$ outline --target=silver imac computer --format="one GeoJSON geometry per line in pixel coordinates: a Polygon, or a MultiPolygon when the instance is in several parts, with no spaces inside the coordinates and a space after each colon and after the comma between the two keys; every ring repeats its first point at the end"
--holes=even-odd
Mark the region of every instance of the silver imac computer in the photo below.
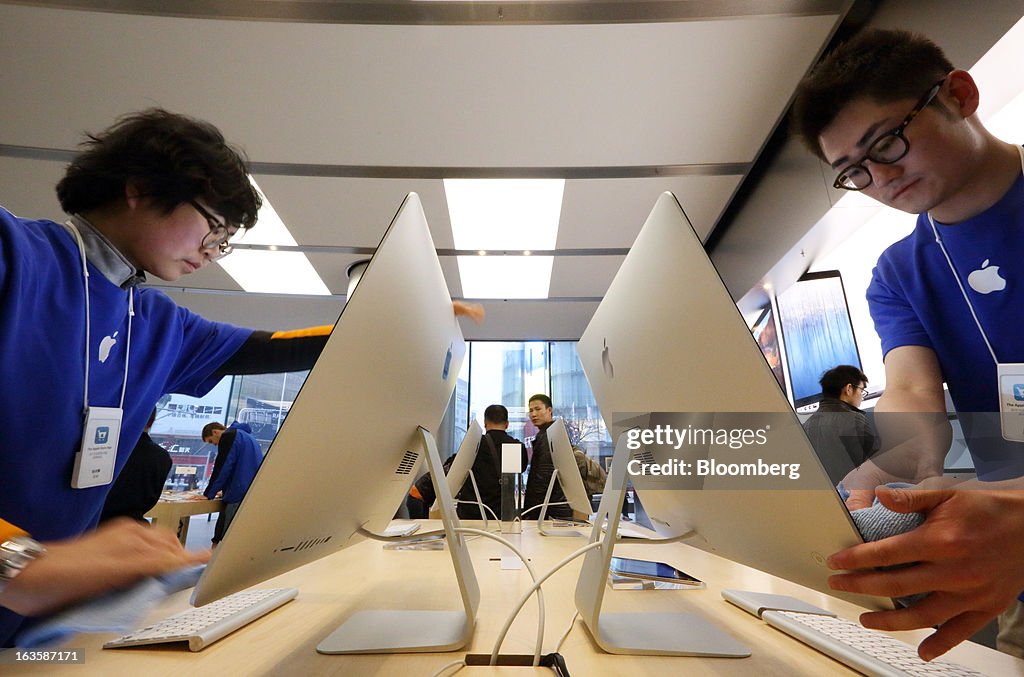
{"type": "Polygon", "coordinates": [[[550,501],[556,481],[561,487],[567,503],[573,511],[586,515],[592,514],[591,503],[579,470],[563,419],[559,418],[555,420],[547,430],[547,438],[549,442],[554,468],[543,502],[532,508],[538,510],[538,531],[545,536],[583,536],[580,532],[569,530],[546,530],[543,524],[546,514],[547,508],[553,505],[550,501]]]}
{"type": "MultiPolygon", "coordinates": [[[[577,608],[601,648],[613,653],[742,656],[745,652],[726,636],[720,644],[687,641],[689,633],[707,630],[701,619],[683,618],[683,614],[600,614],[600,608],[626,479],[631,480],[656,530],[665,537],[688,536],[687,543],[811,588],[875,608],[892,608],[885,599],[837,593],[828,588],[825,556],[863,540],[802,429],[791,406],[676,198],[670,193],[662,193],[579,342],[577,353],[609,430],[632,429],[618,438],[606,489],[595,523],[609,520],[604,548],[588,553],[576,591],[577,608]],[[651,438],[659,430],[692,435],[685,445],[651,438]],[[667,471],[659,475],[640,475],[645,464],[667,471]],[[750,431],[752,436],[729,437],[735,431],[750,431]],[[693,431],[714,431],[708,439],[693,431]]],[[[602,538],[598,525],[592,539],[602,538]]]]}
{"type": "MultiPolygon", "coordinates": [[[[473,488],[477,501],[467,501],[479,506],[481,518],[486,523],[488,519],[487,513],[488,507],[479,499],[480,495],[472,468],[476,459],[483,433],[479,423],[474,419],[470,424],[468,429],[462,440],[446,476],[446,481],[452,496],[458,496],[467,480],[473,488]]],[[[431,511],[440,510],[441,506],[441,501],[439,496],[430,508],[431,511]]],[[[456,505],[464,501],[456,500],[456,505]]],[[[499,521],[501,516],[493,516],[499,521]]]]}
{"type": "MultiPolygon", "coordinates": [[[[451,397],[466,348],[418,196],[412,192],[403,201],[273,442],[228,531],[195,588],[193,603],[201,605],[338,551],[364,538],[361,532],[382,533],[406,495],[419,463],[426,457],[434,478],[444,477],[433,437],[451,397]]],[[[361,653],[453,650],[471,638],[479,590],[461,536],[451,531],[457,523],[447,483],[434,483],[442,503],[448,545],[460,585],[462,608],[454,611],[358,611],[317,648],[323,653],[361,653]]]]}

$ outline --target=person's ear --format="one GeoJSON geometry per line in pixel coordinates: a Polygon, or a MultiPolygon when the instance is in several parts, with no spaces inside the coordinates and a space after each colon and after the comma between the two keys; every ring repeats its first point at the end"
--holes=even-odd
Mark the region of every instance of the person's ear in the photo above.
{"type": "Polygon", "coordinates": [[[137,208],[141,202],[142,192],[138,184],[135,180],[129,179],[125,185],[125,199],[129,208],[133,210],[137,208]]]}
{"type": "Polygon", "coordinates": [[[972,76],[965,70],[956,69],[950,72],[943,87],[948,92],[955,110],[964,118],[968,117],[976,112],[980,104],[980,95],[978,87],[972,76]]]}

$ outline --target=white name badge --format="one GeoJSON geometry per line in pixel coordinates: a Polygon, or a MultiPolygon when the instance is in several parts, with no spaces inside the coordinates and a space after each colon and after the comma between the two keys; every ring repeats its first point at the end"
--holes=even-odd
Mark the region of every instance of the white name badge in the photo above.
{"type": "Polygon", "coordinates": [[[1024,363],[1014,363],[1012,364],[997,364],[997,377],[999,392],[1001,430],[1003,438],[1009,441],[1024,442],[1024,363]]]}
{"type": "Polygon", "coordinates": [[[523,471],[522,464],[522,460],[521,445],[517,443],[502,443],[501,473],[519,473],[523,471]]]}
{"type": "Polygon", "coordinates": [[[112,480],[123,413],[122,409],[107,407],[89,407],[85,419],[83,437],[80,450],[76,455],[71,482],[72,488],[81,489],[109,484],[112,480]]]}

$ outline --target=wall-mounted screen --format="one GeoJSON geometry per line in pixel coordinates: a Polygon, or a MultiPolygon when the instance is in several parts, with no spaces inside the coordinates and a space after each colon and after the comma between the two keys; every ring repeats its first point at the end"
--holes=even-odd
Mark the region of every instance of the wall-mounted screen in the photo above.
{"type": "Polygon", "coordinates": [[[824,271],[806,274],[777,298],[779,321],[786,347],[786,356],[795,408],[799,408],[820,401],[820,376],[829,369],[844,363],[862,368],[841,277],[839,271],[824,271]]]}
{"type": "Polygon", "coordinates": [[[783,363],[781,344],[773,307],[770,302],[761,311],[751,328],[751,332],[767,362],[776,378],[782,390],[786,393],[786,380],[783,363]]]}

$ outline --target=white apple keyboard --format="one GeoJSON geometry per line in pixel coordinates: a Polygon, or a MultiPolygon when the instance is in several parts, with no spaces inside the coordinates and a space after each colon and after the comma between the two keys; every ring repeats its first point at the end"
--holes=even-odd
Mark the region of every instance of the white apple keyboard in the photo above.
{"type": "Polygon", "coordinates": [[[918,656],[914,647],[883,633],[865,628],[854,622],[833,616],[820,614],[773,610],[764,610],[760,617],[769,624],[855,670],[871,677],[984,677],[983,673],[943,660],[925,662],[918,656]]]}
{"type": "Polygon", "coordinates": [[[104,649],[176,642],[187,642],[190,651],[196,652],[286,603],[297,596],[296,588],[247,589],[230,595],[206,605],[194,608],[140,629],[104,644],[104,649]]]}

